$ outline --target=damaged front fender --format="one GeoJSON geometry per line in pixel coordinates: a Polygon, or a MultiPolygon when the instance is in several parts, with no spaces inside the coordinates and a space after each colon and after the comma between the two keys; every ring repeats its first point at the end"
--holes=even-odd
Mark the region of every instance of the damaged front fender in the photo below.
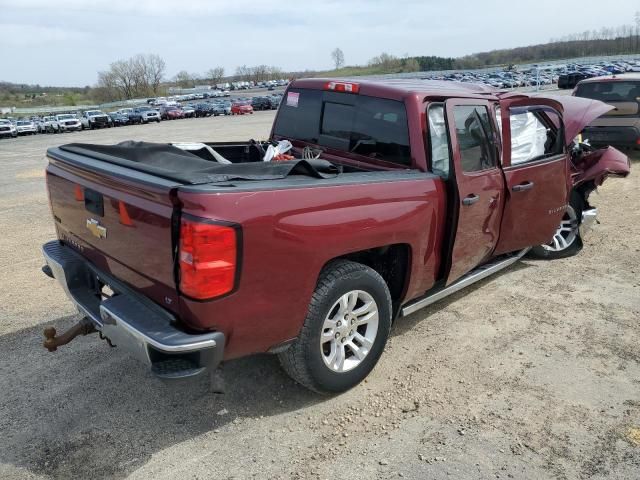
{"type": "Polygon", "coordinates": [[[607,147],[584,154],[573,164],[574,170],[572,177],[573,183],[575,187],[591,182],[594,188],[602,185],[608,176],[625,177],[630,173],[630,161],[627,155],[612,147],[607,147]]]}

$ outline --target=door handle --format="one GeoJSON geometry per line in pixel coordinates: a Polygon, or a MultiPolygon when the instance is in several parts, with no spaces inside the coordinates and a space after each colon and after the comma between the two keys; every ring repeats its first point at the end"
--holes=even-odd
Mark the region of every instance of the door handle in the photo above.
{"type": "Polygon", "coordinates": [[[462,200],[463,205],[469,206],[477,202],[480,198],[478,195],[474,194],[470,194],[462,200]]]}
{"type": "Polygon", "coordinates": [[[530,181],[529,181],[516,185],[512,186],[512,191],[517,192],[529,190],[533,188],[534,187],[534,183],[530,181]]]}

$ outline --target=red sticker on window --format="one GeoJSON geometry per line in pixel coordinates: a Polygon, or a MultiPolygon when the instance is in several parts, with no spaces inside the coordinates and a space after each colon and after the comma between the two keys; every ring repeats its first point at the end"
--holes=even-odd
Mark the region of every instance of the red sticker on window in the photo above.
{"type": "Polygon", "coordinates": [[[286,104],[287,106],[296,107],[298,106],[299,99],[299,95],[301,95],[297,92],[288,92],[287,96],[287,100],[286,104]]]}

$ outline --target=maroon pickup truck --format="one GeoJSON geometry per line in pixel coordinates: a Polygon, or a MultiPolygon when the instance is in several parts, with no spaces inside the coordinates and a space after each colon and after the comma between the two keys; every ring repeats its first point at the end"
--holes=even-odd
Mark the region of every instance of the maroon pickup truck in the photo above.
{"type": "Polygon", "coordinates": [[[321,393],[341,392],[357,384],[372,370],[383,351],[393,320],[411,313],[508,266],[527,254],[550,259],[577,253],[597,211],[589,203],[589,194],[610,175],[625,176],[629,173],[629,158],[612,148],[595,150],[579,140],[581,128],[612,107],[597,101],[573,97],[533,97],[467,84],[421,81],[347,81],[306,79],[293,82],[285,93],[268,142],[181,144],[124,143],[112,146],[73,144],[48,149],[47,186],[58,239],[44,245],[45,273],[56,278],[86,318],[59,337],[53,328],[45,330],[45,346],[52,351],[78,335],[93,332],[140,358],[161,379],[176,379],[214,372],[221,361],[262,352],[277,353],[285,370],[302,385],[321,393]],[[265,163],[265,151],[287,139],[292,149],[265,163]]]}

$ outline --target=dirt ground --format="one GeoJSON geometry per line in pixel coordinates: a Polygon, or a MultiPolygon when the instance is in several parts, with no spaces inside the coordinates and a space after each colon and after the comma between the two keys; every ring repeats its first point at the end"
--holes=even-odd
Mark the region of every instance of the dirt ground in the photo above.
{"type": "MultiPolygon", "coordinates": [[[[63,330],[79,319],[58,285],[41,274],[40,244],[54,237],[42,175],[45,147],[72,141],[108,143],[131,138],[149,140],[209,140],[266,138],[274,114],[268,112],[246,117],[198,119],[75,134],[49,135],[0,141],[0,226],[0,279],[0,478],[260,479],[316,478],[383,479],[477,479],[481,478],[630,479],[640,477],[640,176],[608,181],[591,202],[599,207],[600,222],[577,257],[553,262],[525,260],[506,271],[396,323],[385,354],[368,380],[348,393],[331,398],[319,397],[300,387],[283,374],[275,357],[261,356],[230,362],[225,366],[226,395],[210,394],[203,382],[168,386],[153,378],[143,366],[94,337],[83,337],[52,355],[40,347],[43,328],[49,324],[63,330]]],[[[633,167],[640,168],[638,155],[633,167]]]]}

